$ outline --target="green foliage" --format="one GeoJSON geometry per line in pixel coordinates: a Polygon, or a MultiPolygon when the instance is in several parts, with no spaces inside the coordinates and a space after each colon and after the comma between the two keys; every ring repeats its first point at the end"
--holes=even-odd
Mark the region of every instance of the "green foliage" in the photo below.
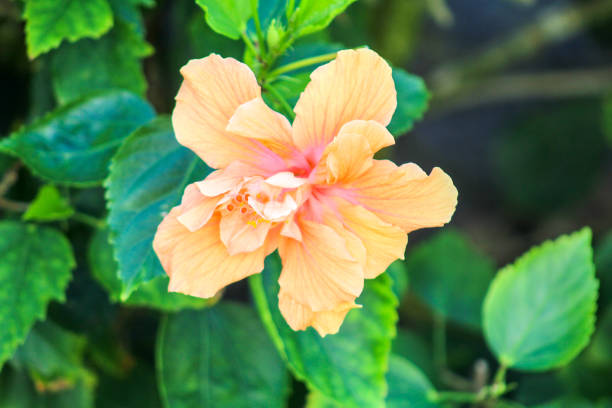
{"type": "Polygon", "coordinates": [[[152,118],[153,111],[149,104],[133,94],[122,91],[112,91],[93,95],[61,107],[44,117],[25,127],[0,143],[0,149],[17,156],[25,162],[32,171],[43,178],[59,184],[86,186],[100,183],[108,173],[108,162],[121,142],[135,129],[152,118]]]}
{"type": "Polygon", "coordinates": [[[48,302],[54,300],[63,301],[65,289],[71,277],[71,270],[75,265],[70,244],[64,236],[53,229],[11,221],[1,221],[0,226],[0,309],[0,328],[0,367],[24,340],[35,321],[44,318],[48,302]]]}
{"type": "Polygon", "coordinates": [[[284,407],[287,389],[287,372],[253,309],[236,303],[222,301],[213,307],[199,311],[184,311],[168,317],[162,322],[157,341],[157,365],[161,392],[166,408],[192,408],[209,406],[235,408],[284,407]]]}
{"type": "Polygon", "coordinates": [[[44,186],[38,191],[37,195],[23,215],[23,220],[40,221],[50,221],[63,220],[68,218],[74,214],[74,210],[67,199],[62,196],[55,186],[49,184],[44,186]]]}
{"type": "Polygon", "coordinates": [[[480,327],[482,303],[490,281],[495,271],[493,262],[477,250],[464,236],[453,230],[447,230],[438,233],[435,237],[412,249],[406,259],[406,267],[410,276],[412,287],[417,295],[438,313],[459,323],[468,325],[476,328],[480,327]]]}
{"type": "Polygon", "coordinates": [[[98,38],[113,26],[113,17],[111,9],[107,0],[26,0],[24,15],[26,22],[26,38],[29,58],[34,58],[41,54],[59,46],[62,41],[67,40],[73,42],[81,38],[88,37],[98,38]]]}
{"type": "Polygon", "coordinates": [[[594,259],[596,267],[596,273],[600,283],[600,291],[599,302],[600,306],[604,306],[612,302],[612,232],[608,232],[596,247],[594,253],[594,259]]]}
{"type": "Polygon", "coordinates": [[[0,406],[8,408],[94,408],[93,388],[93,384],[89,384],[82,381],[76,384],[74,387],[64,390],[41,392],[36,389],[25,373],[14,371],[10,371],[4,370],[0,376],[0,406]]]}
{"type": "Polygon", "coordinates": [[[260,315],[280,354],[285,359],[295,376],[305,381],[310,388],[348,407],[383,407],[386,393],[385,375],[391,343],[395,330],[397,299],[393,293],[391,280],[384,274],[374,280],[367,281],[364,291],[356,302],[363,305],[363,309],[354,309],[349,312],[338,334],[328,336],[323,338],[310,327],[305,331],[294,332],[286,323],[279,311],[277,296],[279,288],[280,260],[274,256],[268,256],[263,273],[250,278],[251,289],[260,315]]]}
{"type": "Polygon", "coordinates": [[[113,256],[113,249],[109,241],[108,230],[100,229],[95,232],[89,247],[88,256],[91,272],[96,279],[106,290],[112,302],[121,302],[128,306],[147,307],[167,311],[176,311],[187,308],[198,308],[207,305],[207,300],[176,293],[168,292],[169,279],[165,275],[157,277],[148,282],[142,284],[125,299],[121,299],[122,289],[122,284],[117,274],[118,266],[113,256]]]}
{"type": "Polygon", "coordinates": [[[612,96],[609,96],[604,103],[603,114],[603,129],[607,139],[609,145],[612,146],[612,96]]]}
{"type": "Polygon", "coordinates": [[[398,329],[397,336],[393,341],[392,350],[393,354],[400,356],[412,363],[428,375],[434,374],[434,368],[432,360],[431,361],[432,352],[430,344],[420,337],[411,331],[403,329],[398,329]]]}
{"type": "Polygon", "coordinates": [[[52,391],[74,388],[78,383],[93,384],[95,377],[84,367],[83,360],[86,339],[61,328],[50,321],[38,323],[29,334],[25,342],[16,352],[11,362],[14,367],[27,371],[36,384],[37,389],[52,391]]]}
{"type": "Polygon", "coordinates": [[[531,249],[514,263],[503,268],[494,279],[486,296],[483,311],[483,323],[486,339],[501,362],[507,366],[525,370],[545,370],[566,365],[586,346],[594,329],[597,289],[598,284],[594,274],[591,244],[591,231],[586,228],[570,235],[564,236],[531,249]]]}
{"type": "Polygon", "coordinates": [[[344,11],[348,6],[357,0],[301,0],[294,13],[291,20],[293,32],[296,38],[319,31],[327,27],[336,16],[344,11]]]}
{"type": "Polygon", "coordinates": [[[397,137],[402,135],[412,129],[415,122],[423,117],[428,105],[429,95],[424,82],[421,78],[407,73],[403,70],[399,68],[393,68],[393,78],[395,83],[397,94],[397,108],[388,127],[390,132],[397,137]]]}
{"type": "Polygon", "coordinates": [[[203,179],[208,171],[204,163],[189,150],[179,145],[175,139],[169,118],[161,117],[148,124],[143,126],[127,138],[112,160],[109,176],[106,183],[109,212],[108,222],[119,268],[119,276],[123,283],[123,291],[121,297],[125,298],[142,283],[150,281],[165,274],[152,248],[152,243],[155,232],[165,213],[180,202],[185,186],[191,182],[203,179]]]}
{"type": "Polygon", "coordinates": [[[389,385],[389,394],[387,397],[387,408],[399,408],[408,406],[419,408],[434,408],[440,406],[436,403],[437,395],[436,390],[424,374],[414,365],[408,361],[398,356],[391,355],[389,363],[389,371],[387,377],[389,385]]]}
{"type": "Polygon", "coordinates": [[[253,12],[250,0],[196,0],[196,2],[206,13],[206,21],[211,28],[218,33],[233,39],[238,39],[246,30],[246,24],[253,12]]]}
{"type": "Polygon", "coordinates": [[[408,289],[409,283],[408,273],[404,263],[400,260],[397,260],[390,265],[386,271],[386,272],[392,280],[393,284],[393,291],[397,298],[398,298],[400,301],[408,289]]]}

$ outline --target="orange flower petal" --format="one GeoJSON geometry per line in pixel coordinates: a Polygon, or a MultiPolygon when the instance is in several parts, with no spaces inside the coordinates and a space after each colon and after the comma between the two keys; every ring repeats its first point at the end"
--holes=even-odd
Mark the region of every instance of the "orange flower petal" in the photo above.
{"type": "Polygon", "coordinates": [[[297,302],[289,295],[281,290],[279,293],[279,309],[290,327],[294,330],[304,330],[311,325],[323,337],[329,334],[333,334],[337,333],[347,313],[352,309],[360,306],[353,303],[344,303],[337,306],[334,310],[326,311],[314,312],[308,307],[297,302]]]}
{"type": "Polygon", "coordinates": [[[302,241],[281,237],[279,248],[279,253],[282,259],[283,267],[279,280],[280,287],[297,302],[307,306],[314,312],[332,310],[342,303],[353,302],[363,289],[363,267],[348,250],[346,240],[329,226],[305,220],[300,220],[299,224],[302,236],[302,241]]]}
{"type": "Polygon", "coordinates": [[[344,125],[337,136],[325,149],[322,160],[327,183],[347,182],[356,178],[371,167],[373,155],[380,149],[395,144],[394,138],[383,125],[375,121],[354,120],[344,125]]]}
{"type": "Polygon", "coordinates": [[[220,234],[221,240],[225,245],[230,255],[242,253],[251,252],[259,248],[263,245],[271,226],[270,222],[249,223],[245,216],[238,211],[235,211],[222,217],[220,224],[220,234]]]}
{"type": "Polygon", "coordinates": [[[381,220],[376,215],[360,206],[344,203],[339,205],[339,213],[341,214],[344,226],[359,238],[365,248],[366,258],[364,270],[365,279],[373,279],[385,271],[392,262],[398,259],[404,259],[404,254],[407,243],[407,234],[400,228],[392,225],[381,220]]]}
{"type": "Polygon", "coordinates": [[[231,118],[227,127],[227,131],[243,137],[257,139],[271,150],[283,157],[287,157],[295,152],[292,142],[292,130],[291,125],[287,119],[282,115],[269,108],[260,96],[250,101],[239,106],[235,113],[231,118]]]}
{"type": "Polygon", "coordinates": [[[244,64],[232,58],[222,58],[214,53],[209,56],[198,60],[192,60],[180,70],[184,80],[176,97],[176,106],[172,116],[172,120],[177,140],[182,144],[192,150],[213,168],[222,168],[237,160],[259,164],[261,157],[267,157],[266,166],[272,165],[271,161],[283,161],[259,142],[232,134],[226,130],[230,120],[240,105],[260,96],[260,88],[252,71],[244,64]]]}
{"type": "Polygon", "coordinates": [[[219,215],[214,215],[205,226],[195,232],[191,232],[180,223],[177,218],[181,213],[181,206],[174,208],[164,219],[158,228],[154,241],[153,246],[163,266],[170,278],[169,291],[182,293],[203,298],[208,298],[213,296],[222,288],[232,283],[259,272],[263,269],[263,262],[266,254],[263,246],[252,252],[230,256],[225,246],[221,241],[219,227],[220,219],[219,215]]]}
{"type": "Polygon", "coordinates": [[[181,203],[182,213],[178,218],[179,222],[192,232],[197,230],[205,225],[209,221],[213,214],[219,200],[214,198],[207,197],[202,194],[194,182],[186,187],[181,203]]]}
{"type": "Polygon", "coordinates": [[[345,186],[346,192],[345,198],[360,204],[377,215],[381,220],[401,228],[406,232],[410,232],[416,229],[441,226],[450,221],[457,203],[457,191],[450,177],[439,168],[434,168],[428,177],[416,164],[409,164],[398,167],[392,162],[384,160],[375,160],[370,168],[357,179],[345,186]]]}
{"type": "Polygon", "coordinates": [[[396,92],[389,65],[373,51],[365,48],[357,50],[344,50],[339,52],[335,60],[316,69],[311,75],[311,80],[295,106],[296,118],[293,125],[293,134],[294,144],[303,151],[327,145],[338,133],[343,125],[352,120],[374,120],[385,126],[389,123],[396,107],[396,92]]]}

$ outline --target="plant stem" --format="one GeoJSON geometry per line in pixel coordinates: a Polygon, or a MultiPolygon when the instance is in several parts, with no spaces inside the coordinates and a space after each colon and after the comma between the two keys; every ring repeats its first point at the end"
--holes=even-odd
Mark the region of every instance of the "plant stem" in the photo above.
{"type": "Polygon", "coordinates": [[[324,62],[330,61],[336,57],[337,53],[334,52],[304,59],[290,63],[286,65],[280,67],[272,71],[268,75],[268,79],[272,80],[281,75],[285,73],[309,66],[324,62]]]}
{"type": "Polygon", "coordinates": [[[29,206],[29,203],[28,203],[17,201],[12,200],[1,197],[0,198],[0,209],[1,209],[14,212],[25,212],[29,206]]]}
{"type": "Polygon", "coordinates": [[[248,49],[252,52],[254,56],[258,57],[259,55],[256,48],[246,33],[247,32],[243,32],[242,31],[241,36],[248,49]]]}
{"type": "Polygon", "coordinates": [[[255,26],[259,44],[259,48],[261,52],[261,56],[265,59],[266,52],[266,48],[265,37],[262,29],[258,11],[258,0],[251,0],[250,2],[255,26]]]}
{"type": "Polygon", "coordinates": [[[500,385],[505,383],[505,377],[507,369],[507,366],[502,362],[499,367],[496,373],[494,378],[493,385],[500,385]]]}
{"type": "Polygon", "coordinates": [[[468,392],[448,391],[439,391],[436,393],[435,402],[438,403],[452,402],[465,403],[470,403],[479,402],[483,400],[482,395],[468,392]]]}
{"type": "Polygon", "coordinates": [[[289,104],[281,94],[272,86],[268,84],[268,85],[265,86],[265,90],[269,92],[281,105],[286,112],[288,116],[291,121],[295,118],[295,114],[293,110],[289,104]]]}
{"type": "Polygon", "coordinates": [[[99,229],[104,228],[105,224],[105,222],[104,221],[84,213],[76,212],[70,217],[74,220],[90,226],[94,228],[99,229]]]}

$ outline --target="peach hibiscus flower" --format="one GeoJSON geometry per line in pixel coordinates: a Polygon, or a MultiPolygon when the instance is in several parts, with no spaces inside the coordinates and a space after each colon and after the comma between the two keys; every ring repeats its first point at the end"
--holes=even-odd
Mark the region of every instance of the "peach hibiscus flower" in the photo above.
{"type": "Polygon", "coordinates": [[[180,205],[174,207],[159,226],[154,241],[154,249],[170,279],[169,290],[205,298],[211,297],[228,284],[262,271],[265,257],[278,248],[283,268],[280,276],[279,309],[291,328],[301,331],[312,325],[321,335],[336,333],[349,309],[359,306],[354,302],[362,291],[365,279],[372,279],[384,272],[391,262],[404,256],[408,233],[419,228],[441,226],[450,220],[457,202],[457,191],[448,175],[437,167],[428,175],[413,163],[397,166],[390,161],[372,159],[379,149],[394,144],[394,139],[386,128],[396,108],[396,94],[390,66],[370,49],[340,51],[335,60],[316,69],[295,107],[296,117],[292,126],[284,116],[270,109],[262,99],[260,87],[250,69],[238,61],[213,54],[205,58],[191,61],[181,69],[184,81],[178,93],[172,119],[177,139],[216,170],[204,180],[187,186],[180,205]]]}

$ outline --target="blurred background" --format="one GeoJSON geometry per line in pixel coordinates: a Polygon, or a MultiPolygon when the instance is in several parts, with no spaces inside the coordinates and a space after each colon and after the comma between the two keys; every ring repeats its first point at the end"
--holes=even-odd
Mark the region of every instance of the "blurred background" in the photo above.
{"type": "MultiPolygon", "coordinates": [[[[507,264],[534,244],[589,225],[592,229],[601,290],[599,318],[612,297],[612,49],[612,0],[360,0],[337,18],[327,30],[303,41],[326,40],[352,47],[367,44],[392,63],[424,78],[431,95],[429,110],[410,132],[400,138],[390,155],[396,163],[415,162],[428,171],[437,165],[451,175],[459,191],[459,206],[450,226],[497,267],[507,264]]],[[[157,313],[143,309],[119,309],[86,273],[77,272],[69,289],[68,303],[51,307],[50,315],[75,330],[99,334],[98,350],[91,357],[106,368],[98,386],[107,406],[155,406],[158,402],[155,393],[150,393],[151,402],[109,404],[121,389],[156,387],[152,370],[157,313]],[[120,337],[122,347],[106,347],[114,336],[120,337]],[[123,377],[112,374],[127,369],[131,374],[123,377]]],[[[157,5],[144,11],[146,39],[156,51],[143,60],[148,99],[159,113],[171,113],[180,81],[179,69],[188,60],[214,53],[241,58],[243,44],[217,35],[206,26],[202,11],[189,0],[157,0],[157,5]]],[[[44,55],[31,62],[27,57],[19,1],[0,0],[0,135],[6,135],[55,106],[51,81],[54,64],[70,63],[69,52],[44,55]]],[[[449,323],[447,362],[461,378],[434,372],[432,329],[437,320],[422,298],[410,290],[400,309],[400,352],[409,357],[438,383],[463,381],[491,371],[485,360],[492,361],[480,333],[464,325],[449,323]]],[[[566,393],[570,384],[578,394],[593,400],[610,394],[612,350],[604,348],[558,372],[524,376],[514,398],[525,404],[536,404],[566,393]]],[[[73,199],[93,214],[106,211],[101,188],[75,191],[73,199]]],[[[11,193],[15,198],[32,199],[38,183],[22,168],[18,189],[11,193]]],[[[437,231],[418,231],[411,234],[407,253],[432,237],[437,231]]],[[[228,296],[241,299],[249,298],[246,282],[230,286],[228,296]]],[[[292,403],[299,407],[306,391],[302,384],[295,383],[292,403]]],[[[71,228],[72,241],[77,244],[87,229],[71,228]]],[[[87,249],[83,242],[74,254],[84,259],[87,249]]]]}

